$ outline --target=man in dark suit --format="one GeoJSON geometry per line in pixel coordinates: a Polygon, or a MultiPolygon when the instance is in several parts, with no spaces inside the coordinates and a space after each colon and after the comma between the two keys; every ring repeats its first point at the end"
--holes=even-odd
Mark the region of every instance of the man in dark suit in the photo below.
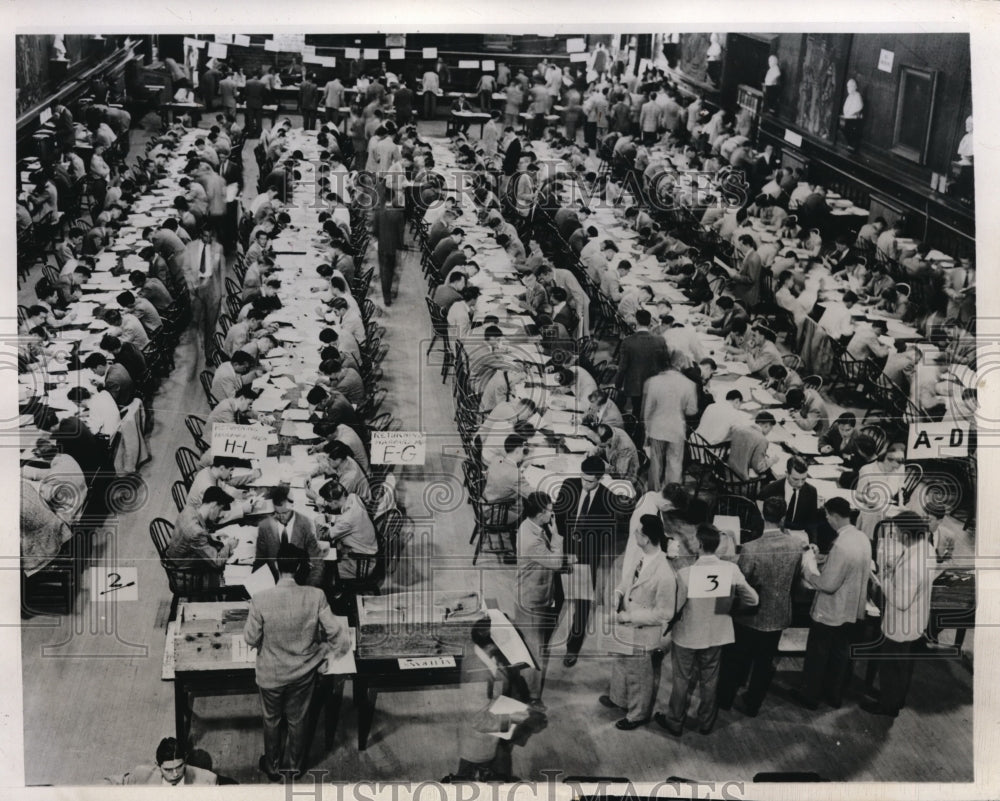
{"type": "Polygon", "coordinates": [[[761,501],[775,496],[785,501],[787,510],[783,521],[783,528],[806,531],[811,539],[820,519],[818,508],[818,497],[816,488],[808,482],[808,466],[800,457],[790,457],[786,464],[786,477],[765,485],[759,497],[761,501]]]}
{"type": "MultiPolygon", "coordinates": [[[[566,479],[559,488],[554,507],[557,529],[563,536],[565,553],[573,555],[577,564],[588,566],[592,590],[596,585],[597,571],[603,555],[614,554],[615,534],[619,519],[615,512],[623,503],[599,482],[605,471],[605,464],[599,456],[589,456],[583,462],[580,477],[566,479]]],[[[564,665],[568,667],[575,665],[586,634],[592,601],[576,599],[571,601],[572,615],[564,665]]]]}
{"type": "Polygon", "coordinates": [[[296,577],[297,583],[321,586],[323,567],[322,555],[312,519],[297,512],[292,508],[289,498],[289,487],[282,485],[270,488],[268,495],[274,508],[273,514],[266,517],[258,524],[254,569],[267,565],[278,580],[277,557],[281,545],[289,543],[303,551],[306,556],[296,577]]]}
{"type": "Polygon", "coordinates": [[[627,397],[631,398],[632,411],[637,417],[641,415],[643,388],[646,380],[667,366],[670,358],[665,340],[649,331],[651,316],[648,310],[640,308],[636,313],[636,331],[624,339],[621,344],[618,372],[614,383],[627,397]]]}
{"type": "Polygon", "coordinates": [[[261,80],[259,69],[247,81],[243,89],[243,94],[246,108],[247,134],[251,137],[259,137],[262,131],[262,123],[263,107],[267,98],[268,90],[266,84],[261,80]]]}
{"type": "Polygon", "coordinates": [[[393,288],[397,264],[397,252],[404,247],[404,210],[387,201],[373,215],[372,228],[377,240],[378,248],[378,262],[380,282],[383,300],[386,307],[392,306],[393,288]]]}

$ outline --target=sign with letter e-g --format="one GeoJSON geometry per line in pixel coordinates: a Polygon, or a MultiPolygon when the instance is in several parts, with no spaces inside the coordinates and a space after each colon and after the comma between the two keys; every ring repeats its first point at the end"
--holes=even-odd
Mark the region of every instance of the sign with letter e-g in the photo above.
{"type": "Polygon", "coordinates": [[[969,423],[961,421],[946,421],[935,423],[918,422],[910,424],[907,446],[907,459],[914,460],[959,457],[966,457],[969,453],[969,423]]]}
{"type": "Polygon", "coordinates": [[[388,431],[373,431],[371,437],[371,464],[425,465],[426,435],[422,432],[388,431]]]}
{"type": "Polygon", "coordinates": [[[721,561],[717,563],[705,564],[695,564],[689,570],[688,597],[695,598],[712,598],[729,597],[731,592],[733,576],[731,563],[721,561]]]}

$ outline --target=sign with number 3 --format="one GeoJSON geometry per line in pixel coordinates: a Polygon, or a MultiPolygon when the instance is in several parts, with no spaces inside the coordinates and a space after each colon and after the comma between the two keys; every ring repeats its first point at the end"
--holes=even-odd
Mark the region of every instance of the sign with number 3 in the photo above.
{"type": "Polygon", "coordinates": [[[695,598],[709,598],[730,597],[733,577],[731,564],[724,562],[714,564],[704,565],[695,565],[690,568],[688,591],[688,597],[695,598]]]}

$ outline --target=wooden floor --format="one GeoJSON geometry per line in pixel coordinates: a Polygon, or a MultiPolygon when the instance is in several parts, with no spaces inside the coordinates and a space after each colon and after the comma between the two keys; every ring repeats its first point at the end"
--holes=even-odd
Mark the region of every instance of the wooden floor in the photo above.
{"type": "MultiPolygon", "coordinates": [[[[653,782],[673,776],[702,780],[749,780],[760,771],[814,771],[833,781],[972,781],[972,674],[957,660],[935,660],[917,665],[908,708],[894,722],[871,716],[858,709],[859,678],[843,709],[806,712],[787,700],[800,666],[792,660],[782,662],[770,697],[756,720],[722,712],[714,734],[706,737],[689,731],[678,741],[654,726],[627,733],[614,729],[616,715],[596,703],[607,687],[609,661],[588,652],[587,643],[579,663],[570,670],[561,665],[562,648],[556,646],[545,691],[550,725],[513,754],[515,774],[540,781],[548,770],[567,776],[611,776],[653,782]]],[[[137,567],[139,600],[111,605],[94,603],[84,587],[72,617],[29,619],[22,630],[26,784],[87,785],[151,759],[159,738],[173,734],[173,683],[160,680],[169,592],[147,531],[155,516],[175,517],[168,486],[178,477],[173,452],[191,441],[182,421],[186,413],[207,414],[193,347],[185,340],[178,355],[177,367],[156,400],[151,462],[142,471],[150,493],[147,502],[96,539],[94,558],[101,564],[137,567]]],[[[461,489],[461,447],[454,427],[450,384],[441,385],[436,351],[428,367],[425,288],[416,252],[403,257],[398,300],[380,322],[387,327],[386,408],[401,420],[403,429],[428,432],[427,465],[401,473],[404,503],[415,525],[406,561],[392,580],[396,586],[477,587],[512,612],[513,569],[486,557],[477,569],[471,569],[471,514],[461,489]]],[[[356,715],[347,693],[332,752],[322,753],[321,737],[314,743],[311,764],[329,780],[394,779],[435,780],[456,769],[460,713],[453,703],[453,689],[381,695],[368,750],[356,751],[356,715]]],[[[193,745],[210,753],[217,771],[246,784],[263,780],[255,766],[262,747],[259,700],[253,695],[197,700],[192,731],[193,745]]]]}

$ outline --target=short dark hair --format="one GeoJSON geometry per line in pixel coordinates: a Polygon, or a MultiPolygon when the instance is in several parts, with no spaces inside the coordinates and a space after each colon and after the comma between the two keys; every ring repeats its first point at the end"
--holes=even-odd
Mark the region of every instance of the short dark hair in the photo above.
{"type": "Polygon", "coordinates": [[[796,456],[791,456],[786,463],[786,474],[797,473],[807,473],[809,468],[807,463],[800,457],[796,456]]]}
{"type": "Polygon", "coordinates": [[[851,518],[851,507],[849,502],[844,498],[836,496],[827,500],[824,504],[824,508],[827,513],[836,515],[840,517],[851,518]]]}
{"type": "Polygon", "coordinates": [[[291,543],[282,543],[279,547],[275,560],[279,574],[293,575],[297,573],[303,562],[306,555],[304,551],[291,543]]]}
{"type": "Polygon", "coordinates": [[[551,497],[547,493],[535,491],[526,497],[523,508],[525,518],[530,518],[535,516],[545,509],[551,506],[553,502],[551,497]]]}
{"type": "Polygon", "coordinates": [[[726,394],[725,399],[731,401],[731,400],[742,401],[743,397],[742,393],[738,390],[731,390],[726,394]]]}
{"type": "Polygon", "coordinates": [[[779,523],[785,516],[787,511],[787,507],[786,503],[782,497],[771,497],[764,500],[762,507],[762,511],[765,522],[770,523],[779,523]]]}
{"type": "Polygon", "coordinates": [[[647,309],[641,308],[635,312],[635,319],[638,326],[647,326],[651,323],[652,317],[650,312],[647,309]]]}
{"type": "Polygon", "coordinates": [[[717,550],[721,541],[721,533],[719,529],[713,525],[708,523],[703,523],[697,526],[696,537],[703,551],[708,554],[714,554],[717,550]]]}
{"type": "Polygon", "coordinates": [[[639,521],[642,533],[663,551],[666,552],[667,542],[667,538],[665,534],[663,523],[659,515],[646,514],[641,516],[639,521]]]}
{"type": "Polygon", "coordinates": [[[113,353],[117,352],[121,348],[122,344],[119,338],[110,334],[105,334],[100,341],[100,349],[106,351],[113,353]]]}
{"type": "Polygon", "coordinates": [[[107,359],[103,354],[94,352],[87,356],[84,362],[84,367],[88,369],[92,369],[96,367],[102,367],[107,365],[107,359]]]}
{"type": "Polygon", "coordinates": [[[835,425],[849,425],[853,427],[857,425],[857,419],[855,414],[851,412],[843,412],[835,421],[835,425]]]}
{"type": "Polygon", "coordinates": [[[157,765],[161,765],[166,762],[180,759],[186,761],[187,757],[187,751],[183,743],[172,737],[166,737],[161,740],[156,750],[155,756],[157,765]]]}
{"type": "Polygon", "coordinates": [[[237,350],[232,354],[230,359],[234,366],[238,365],[241,366],[252,366],[254,361],[253,357],[248,353],[241,350],[237,350]]]}
{"type": "Polygon", "coordinates": [[[755,422],[759,425],[769,424],[774,426],[776,420],[773,414],[767,411],[760,411],[755,418],[755,422]]]}

